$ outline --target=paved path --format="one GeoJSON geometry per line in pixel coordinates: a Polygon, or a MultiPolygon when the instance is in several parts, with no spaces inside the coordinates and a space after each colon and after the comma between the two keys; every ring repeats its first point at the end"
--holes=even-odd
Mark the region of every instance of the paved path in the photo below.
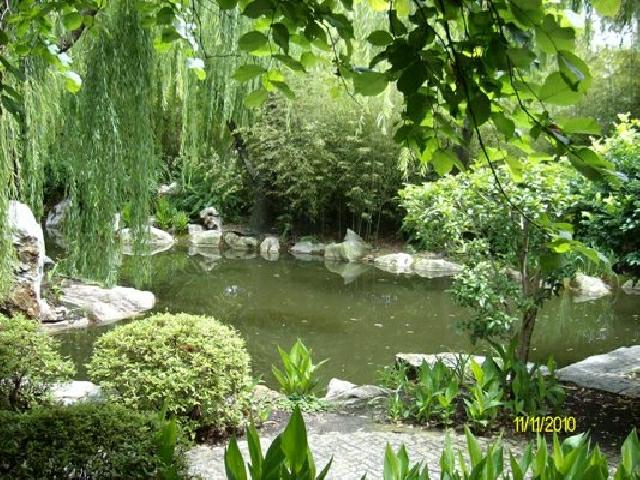
{"type": "MultiPolygon", "coordinates": [[[[368,480],[377,480],[382,478],[385,445],[389,442],[396,451],[402,443],[407,447],[411,463],[424,462],[428,465],[432,478],[439,478],[439,460],[444,443],[445,433],[439,430],[405,429],[403,431],[381,430],[385,427],[362,420],[360,425],[353,417],[335,415],[315,426],[312,419],[308,425],[309,431],[309,441],[318,471],[333,457],[333,461],[328,480],[360,480],[366,472],[368,480]]],[[[188,453],[191,473],[199,475],[205,480],[225,480],[223,459],[224,447],[197,446],[188,453]]],[[[466,451],[466,441],[463,435],[451,432],[454,450],[466,451]]],[[[246,441],[242,440],[239,445],[246,462],[248,458],[246,441]]],[[[267,448],[273,435],[262,439],[263,453],[267,448]]],[[[505,442],[514,453],[521,450],[511,442],[505,442]]],[[[479,439],[483,446],[489,441],[485,439],[479,439]]]]}

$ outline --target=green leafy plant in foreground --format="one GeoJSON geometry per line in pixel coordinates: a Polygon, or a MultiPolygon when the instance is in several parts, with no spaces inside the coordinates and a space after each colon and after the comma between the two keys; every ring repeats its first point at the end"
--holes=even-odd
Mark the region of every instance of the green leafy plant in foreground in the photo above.
{"type": "Polygon", "coordinates": [[[332,459],[316,477],[316,469],[312,454],[309,448],[306,429],[300,408],[296,407],[284,431],[273,440],[265,456],[263,456],[259,438],[253,424],[247,429],[247,438],[251,462],[248,466],[249,476],[243,458],[234,436],[225,450],[224,460],[227,480],[287,480],[323,480],[331,467],[332,459]]]}
{"type": "Polygon", "coordinates": [[[396,454],[388,443],[385,450],[384,468],[383,473],[383,480],[429,480],[429,475],[427,467],[420,464],[416,464],[410,467],[408,454],[404,445],[401,445],[396,454]]]}
{"type": "Polygon", "coordinates": [[[470,366],[475,382],[469,389],[469,397],[464,400],[466,413],[469,420],[478,427],[482,428],[486,428],[491,420],[495,419],[497,415],[499,407],[503,404],[502,399],[503,391],[498,380],[498,369],[494,362],[490,359],[485,360],[482,367],[472,359],[470,363],[470,366]]]}
{"type": "Polygon", "coordinates": [[[288,353],[280,347],[277,348],[283,364],[283,371],[273,366],[272,371],[280,385],[282,391],[287,395],[291,397],[302,398],[302,397],[312,395],[315,388],[317,386],[318,380],[315,374],[317,369],[322,365],[328,361],[328,358],[316,364],[312,362],[312,352],[303,343],[300,339],[298,339],[288,353]]]}

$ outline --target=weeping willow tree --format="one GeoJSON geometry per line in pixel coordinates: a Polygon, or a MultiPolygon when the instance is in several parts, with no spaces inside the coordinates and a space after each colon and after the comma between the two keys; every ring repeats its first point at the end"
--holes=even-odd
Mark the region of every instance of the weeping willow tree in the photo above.
{"type": "Polygon", "coordinates": [[[58,164],[65,164],[67,196],[72,204],[63,224],[68,251],[67,266],[72,274],[112,282],[116,279],[120,248],[114,226],[117,215],[126,207],[128,221],[134,232],[134,251],[142,251],[158,168],[151,121],[152,111],[151,107],[153,52],[150,33],[142,28],[132,0],[124,0],[111,4],[102,21],[104,27],[97,37],[90,38],[83,60],[85,67],[84,84],[77,96],[69,97],[62,115],[66,124],[59,140],[60,147],[56,153],[58,164]]]}

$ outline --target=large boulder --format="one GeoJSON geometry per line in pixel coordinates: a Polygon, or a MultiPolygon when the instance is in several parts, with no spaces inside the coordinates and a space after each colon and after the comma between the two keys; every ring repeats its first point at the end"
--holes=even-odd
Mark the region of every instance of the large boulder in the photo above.
{"type": "Polygon", "coordinates": [[[273,262],[279,258],[280,245],[278,237],[274,236],[267,236],[260,245],[260,253],[262,257],[273,262]]]}
{"type": "Polygon", "coordinates": [[[99,324],[106,324],[137,316],[153,308],[155,301],[153,293],[125,287],[117,286],[113,288],[104,288],[99,286],[70,281],[63,281],[60,301],[74,308],[82,309],[90,321],[99,324]]]}
{"type": "Polygon", "coordinates": [[[158,196],[169,196],[177,194],[179,190],[179,186],[178,186],[177,182],[174,181],[168,184],[162,184],[158,186],[158,188],[157,192],[158,196]]]}
{"type": "Polygon", "coordinates": [[[296,242],[290,249],[290,253],[294,255],[323,255],[326,247],[324,243],[309,241],[308,240],[296,242]]]}
{"type": "Polygon", "coordinates": [[[622,286],[622,290],[627,294],[632,295],[640,295],[640,280],[634,281],[630,279],[625,282],[622,286]]]}
{"type": "Polygon", "coordinates": [[[360,261],[362,259],[370,252],[371,247],[363,241],[363,239],[353,231],[348,229],[346,234],[342,243],[332,243],[326,246],[324,254],[327,260],[354,262],[360,261]]]}
{"type": "Polygon", "coordinates": [[[601,355],[592,356],[581,361],[562,368],[557,371],[558,378],[563,381],[571,382],[584,387],[597,389],[634,398],[640,398],[640,344],[629,347],[623,347],[601,355]]]}
{"type": "Polygon", "coordinates": [[[189,245],[201,248],[220,249],[223,243],[223,233],[219,230],[204,230],[202,226],[198,225],[190,225],[188,227],[189,241],[189,245]]]}
{"type": "Polygon", "coordinates": [[[16,201],[10,201],[8,208],[8,220],[7,224],[11,233],[11,238],[15,253],[15,262],[13,266],[13,282],[8,295],[1,307],[11,313],[21,313],[33,318],[40,318],[42,311],[47,305],[41,300],[40,293],[41,285],[44,272],[45,250],[43,232],[41,227],[28,206],[16,201]]]}
{"type": "Polygon", "coordinates": [[[224,241],[227,246],[232,250],[240,252],[253,252],[257,251],[258,247],[258,242],[256,238],[248,236],[240,236],[235,233],[231,232],[227,232],[224,236],[224,241]]]}
{"type": "Polygon", "coordinates": [[[216,230],[222,232],[222,221],[220,215],[215,207],[210,206],[203,209],[200,213],[200,217],[204,225],[207,230],[216,230]]]}
{"type": "MultiPolygon", "coordinates": [[[[172,235],[167,232],[151,226],[147,226],[148,237],[146,242],[146,246],[148,249],[143,252],[144,254],[153,255],[170,249],[174,243],[174,239],[172,235]]],[[[131,255],[134,253],[133,236],[130,229],[126,228],[120,231],[120,236],[123,248],[123,253],[127,255],[131,255]]]]}
{"type": "Polygon", "coordinates": [[[578,295],[574,299],[576,302],[589,301],[611,294],[611,289],[602,279],[585,275],[579,271],[573,280],[573,286],[578,295]]]}
{"type": "Polygon", "coordinates": [[[450,276],[452,276],[462,271],[462,267],[455,263],[441,258],[419,257],[415,259],[413,266],[413,271],[422,277],[431,278],[450,276]]]}
{"type": "Polygon", "coordinates": [[[366,385],[358,386],[350,382],[334,378],[329,382],[326,394],[324,398],[325,400],[345,406],[349,406],[362,404],[366,404],[373,401],[386,399],[391,394],[390,390],[379,386],[371,385],[366,385]]]}
{"type": "Polygon", "coordinates": [[[405,253],[396,253],[392,254],[383,255],[374,259],[374,265],[381,270],[392,273],[411,273],[414,260],[412,255],[405,253]]]}

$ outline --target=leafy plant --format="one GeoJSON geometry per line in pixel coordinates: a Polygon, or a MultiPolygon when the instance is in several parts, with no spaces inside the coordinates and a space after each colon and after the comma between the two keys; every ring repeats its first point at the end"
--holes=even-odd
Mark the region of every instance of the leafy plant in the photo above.
{"type": "Polygon", "coordinates": [[[174,205],[170,201],[162,197],[157,200],[155,215],[155,221],[159,228],[166,230],[170,229],[176,232],[183,232],[187,230],[189,221],[189,217],[185,211],[178,211],[174,205]]]}
{"type": "Polygon", "coordinates": [[[225,434],[227,428],[234,428],[243,423],[249,405],[252,382],[250,376],[250,360],[243,341],[235,330],[209,317],[183,314],[157,314],[148,318],[118,327],[106,333],[96,341],[92,358],[87,367],[91,379],[102,386],[116,401],[136,410],[158,410],[165,405],[167,414],[174,415],[188,434],[194,435],[198,429],[214,430],[219,434],[225,434]]]}
{"type": "Polygon", "coordinates": [[[638,438],[637,431],[634,429],[628,436],[622,446],[619,465],[614,476],[614,480],[636,480],[640,479],[640,441],[638,438]]]}
{"type": "Polygon", "coordinates": [[[263,457],[260,441],[254,426],[250,425],[247,431],[247,439],[251,464],[248,464],[249,477],[243,458],[238,446],[234,436],[225,450],[224,459],[227,480],[277,480],[281,479],[310,480],[324,480],[331,466],[332,460],[327,464],[317,476],[315,464],[308,443],[307,432],[300,408],[295,408],[284,431],[274,439],[263,457]]]}
{"type": "Polygon", "coordinates": [[[300,339],[296,340],[289,353],[279,347],[277,348],[283,364],[283,369],[281,370],[274,366],[272,368],[273,373],[280,385],[282,391],[288,396],[297,398],[312,395],[315,388],[318,382],[316,375],[316,370],[329,360],[326,359],[314,365],[311,354],[313,353],[304,345],[300,339]]]}
{"type": "Polygon", "coordinates": [[[140,479],[157,478],[164,480],[187,478],[185,452],[185,444],[175,427],[175,423],[158,418],[157,413],[135,412],[123,406],[106,403],[83,403],[66,406],[49,406],[22,413],[0,411],[0,423],[3,427],[3,433],[0,437],[0,477],[18,480],[52,478],[79,479],[92,478],[121,478],[140,479]]]}
{"type": "Polygon", "coordinates": [[[465,406],[465,410],[470,421],[475,425],[481,429],[486,428],[491,420],[495,419],[498,412],[498,408],[503,404],[502,400],[503,392],[497,375],[498,369],[494,362],[490,359],[485,360],[482,367],[472,359],[470,363],[470,367],[475,381],[473,385],[469,388],[468,397],[464,399],[465,406]]]}
{"type": "Polygon", "coordinates": [[[420,464],[416,464],[410,467],[408,454],[404,445],[401,445],[396,454],[388,443],[385,450],[383,480],[429,480],[429,476],[428,467],[424,467],[420,464]]]}
{"type": "Polygon", "coordinates": [[[22,411],[42,403],[48,403],[50,399],[50,387],[55,382],[67,379],[74,373],[73,364],[68,360],[63,358],[57,351],[58,344],[54,338],[40,330],[38,322],[19,316],[10,318],[0,315],[0,410],[6,409],[22,411]]]}

